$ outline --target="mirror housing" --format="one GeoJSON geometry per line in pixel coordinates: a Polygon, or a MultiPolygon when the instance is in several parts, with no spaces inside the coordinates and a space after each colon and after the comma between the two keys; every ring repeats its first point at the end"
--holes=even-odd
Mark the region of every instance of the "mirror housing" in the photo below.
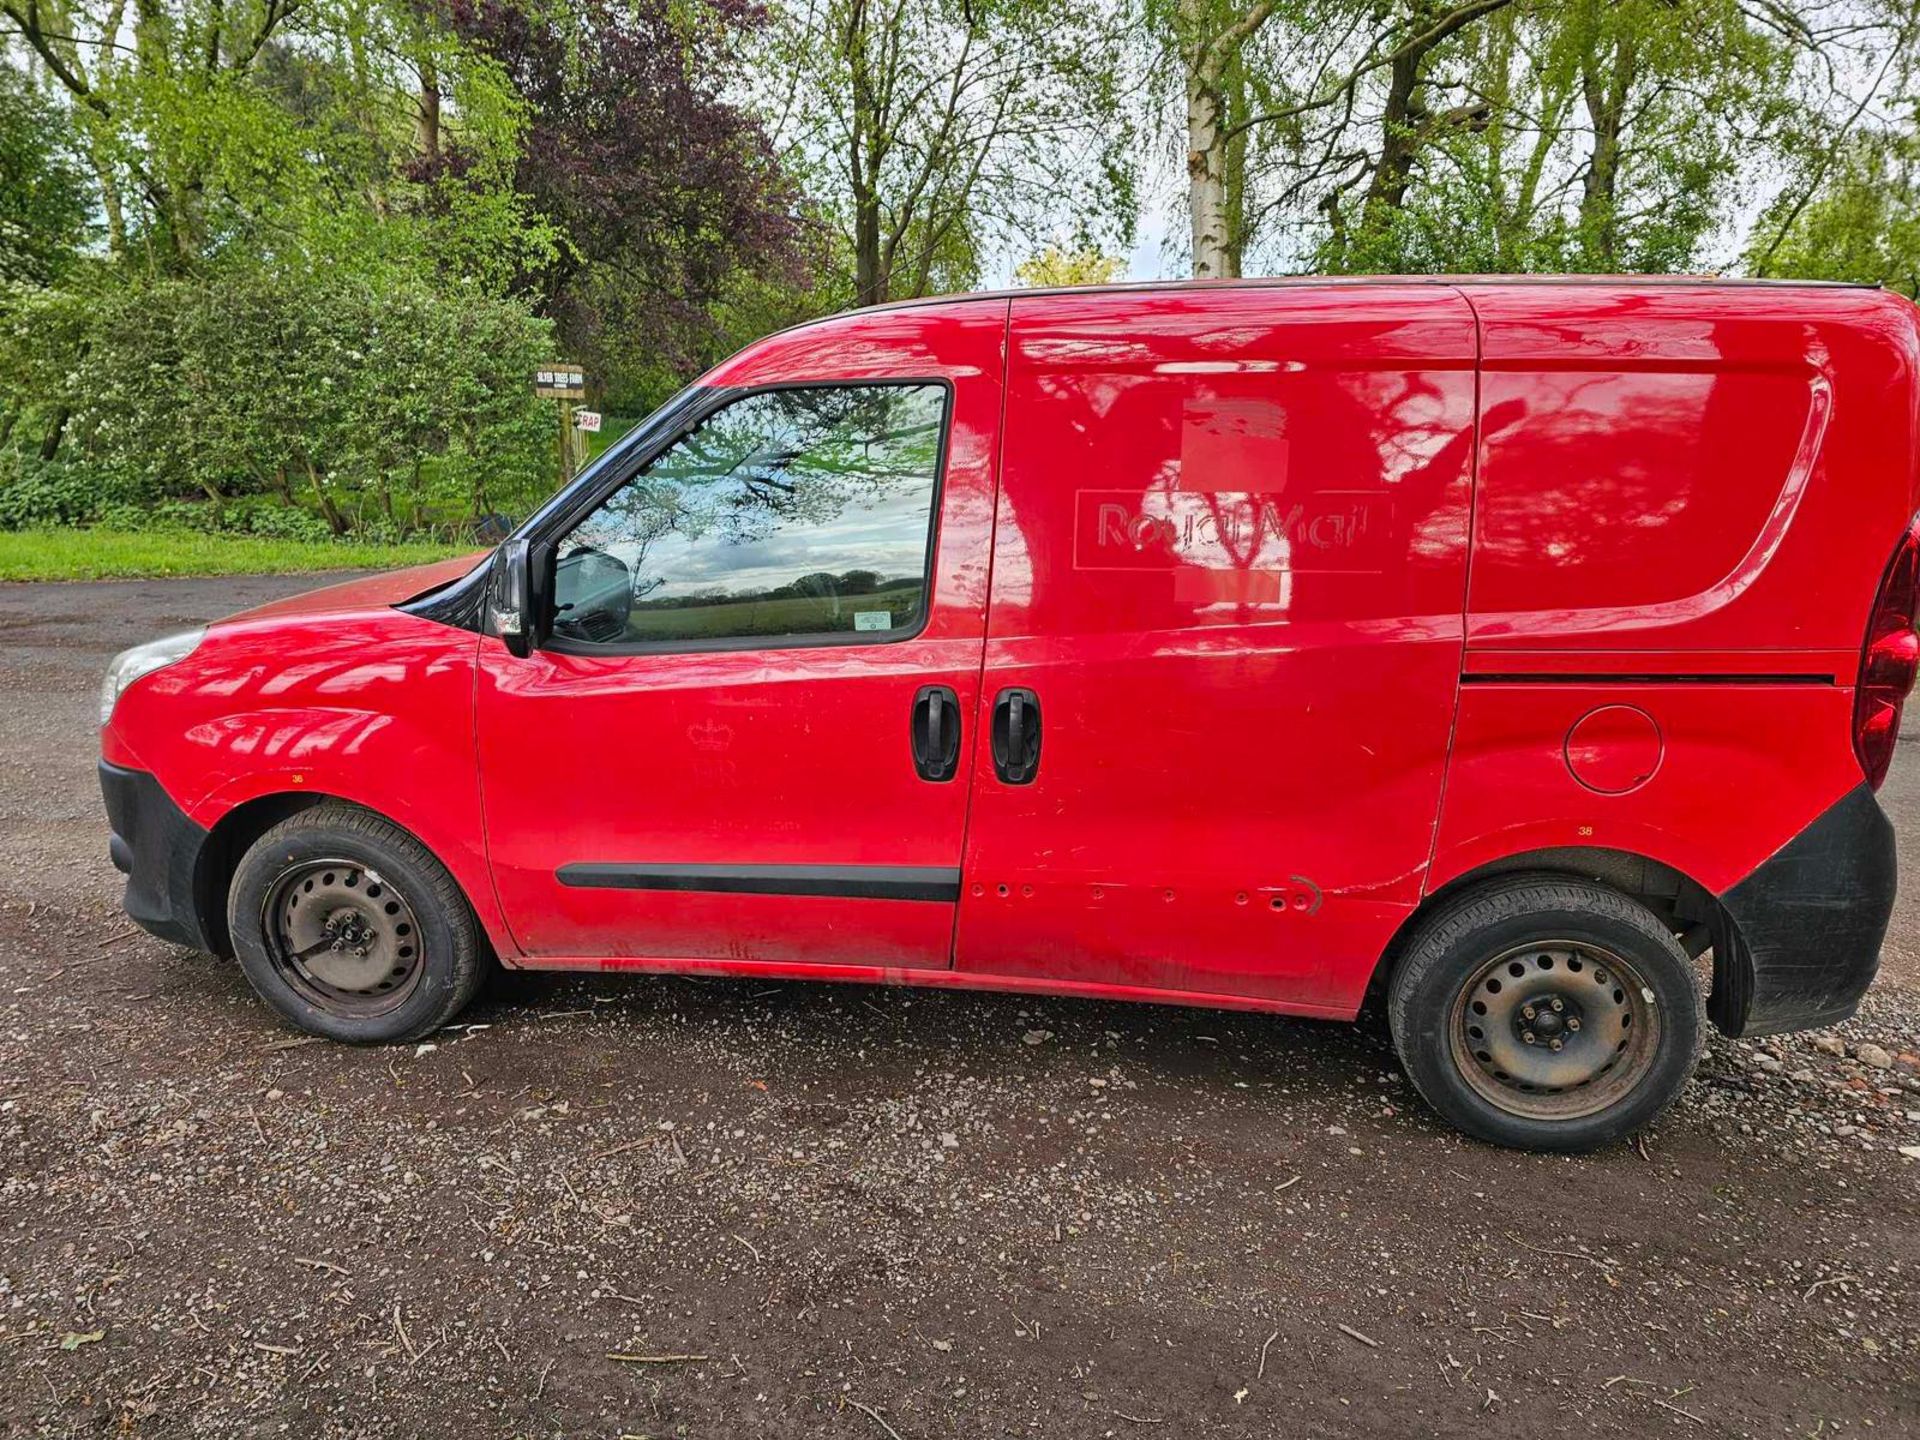
{"type": "Polygon", "coordinates": [[[534,646],[534,625],[530,547],[526,539],[510,539],[499,546],[492,561],[487,592],[486,630],[501,639],[511,654],[524,659],[534,646]]]}

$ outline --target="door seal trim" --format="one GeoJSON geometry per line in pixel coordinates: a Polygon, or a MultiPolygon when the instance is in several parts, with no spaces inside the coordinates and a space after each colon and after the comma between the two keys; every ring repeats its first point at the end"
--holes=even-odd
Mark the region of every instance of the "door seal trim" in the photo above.
{"type": "Polygon", "coordinates": [[[559,867],[555,877],[567,887],[715,893],[737,893],[957,903],[960,887],[959,867],[860,865],[726,865],[642,863],[574,863],[559,867]]]}

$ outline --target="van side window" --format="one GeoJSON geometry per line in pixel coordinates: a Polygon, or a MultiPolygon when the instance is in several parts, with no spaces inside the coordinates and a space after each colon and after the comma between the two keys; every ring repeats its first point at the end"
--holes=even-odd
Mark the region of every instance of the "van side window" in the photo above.
{"type": "Polygon", "coordinates": [[[571,642],[611,646],[868,633],[877,642],[917,631],[923,619],[946,389],[934,384],[863,384],[771,390],[748,395],[715,412],[611,496],[558,543],[552,633],[571,642]]]}

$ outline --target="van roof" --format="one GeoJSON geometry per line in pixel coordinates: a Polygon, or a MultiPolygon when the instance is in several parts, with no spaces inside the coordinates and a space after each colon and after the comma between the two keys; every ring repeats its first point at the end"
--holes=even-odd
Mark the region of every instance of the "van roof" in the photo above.
{"type": "Polygon", "coordinates": [[[891,311],[930,305],[1039,296],[1099,294],[1145,294],[1226,289],[1331,286],[1420,285],[1451,286],[1605,287],[1635,289],[1689,289],[1754,288],[1784,290],[1882,290],[1880,282],[1702,275],[1502,274],[1422,274],[1418,275],[1302,276],[1130,281],[1094,285],[1017,287],[919,297],[837,312],[840,316],[891,311]]]}
{"type": "Polygon", "coordinates": [[[862,308],[852,307],[796,323],[747,343],[707,373],[717,373],[765,342],[829,326],[859,326],[863,319],[932,306],[998,302],[1035,297],[1134,296],[1275,288],[1343,287],[1354,288],[1419,285],[1460,289],[1529,288],[1581,288],[1655,292],[1749,289],[1782,292],[1888,292],[1876,282],[1726,277],[1711,275],[1447,275],[1304,276],[1140,281],[1078,286],[1018,287],[911,298],[862,308]]]}

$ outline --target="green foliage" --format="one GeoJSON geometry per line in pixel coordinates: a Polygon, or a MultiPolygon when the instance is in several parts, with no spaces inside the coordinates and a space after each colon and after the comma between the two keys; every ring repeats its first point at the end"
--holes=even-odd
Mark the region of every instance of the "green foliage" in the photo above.
{"type": "Polygon", "coordinates": [[[1125,276],[1126,261],[1090,248],[1065,250],[1056,245],[1051,245],[1020,262],[1015,268],[1015,281],[1022,286],[1037,287],[1111,284],[1125,276]]]}
{"type": "Polygon", "coordinates": [[[90,522],[111,504],[130,509],[128,501],[112,499],[112,483],[94,467],[66,460],[42,462],[14,451],[0,452],[0,531],[90,522]]]}
{"type": "Polygon", "coordinates": [[[1136,102],[1129,88],[1131,17],[1122,7],[1061,6],[1041,0],[829,0],[821,4],[780,4],[759,57],[786,163],[815,196],[815,213],[836,232],[828,257],[837,264],[832,283],[860,305],[972,287],[988,249],[1065,231],[1089,245],[1130,234],[1135,208],[1132,148],[1136,102]]]}
{"type": "Polygon", "coordinates": [[[65,271],[87,234],[90,208],[81,167],[70,149],[58,107],[26,86],[18,72],[0,67],[0,282],[47,283],[65,271]]]}
{"type": "MultiPolygon", "coordinates": [[[[508,299],[441,292],[405,276],[374,283],[350,274],[155,282],[94,292],[16,290],[0,314],[0,373],[60,376],[50,401],[68,414],[68,458],[17,478],[0,495],[22,494],[17,505],[0,500],[0,522],[92,518],[113,504],[201,501],[206,526],[228,528],[228,505],[240,496],[268,496],[289,512],[306,508],[332,533],[408,535],[530,506],[551,484],[552,413],[531,395],[530,376],[551,349],[549,327],[508,299]],[[75,503],[71,474],[94,481],[92,507],[75,503]]],[[[250,533],[313,535],[313,518],[267,522],[255,504],[237,512],[250,533]]],[[[161,510],[164,522],[189,521],[188,512],[161,510]]]]}
{"type": "Polygon", "coordinates": [[[1501,8],[1431,55],[1415,95],[1413,180],[1397,204],[1379,204],[1377,188],[1348,208],[1351,224],[1335,227],[1316,250],[1317,263],[1327,270],[1365,272],[1668,272],[1699,267],[1705,245],[1743,197],[1739,177],[1774,148],[1787,115],[1788,48],[1735,0],[1705,0],[1679,7],[1665,0],[1562,0],[1501,8]]]}
{"type": "Polygon", "coordinates": [[[1920,112],[1915,112],[1904,130],[1879,130],[1845,140],[1826,175],[1807,192],[1790,188],[1764,215],[1747,258],[1757,274],[1874,282],[1920,299],[1920,112]]]}

